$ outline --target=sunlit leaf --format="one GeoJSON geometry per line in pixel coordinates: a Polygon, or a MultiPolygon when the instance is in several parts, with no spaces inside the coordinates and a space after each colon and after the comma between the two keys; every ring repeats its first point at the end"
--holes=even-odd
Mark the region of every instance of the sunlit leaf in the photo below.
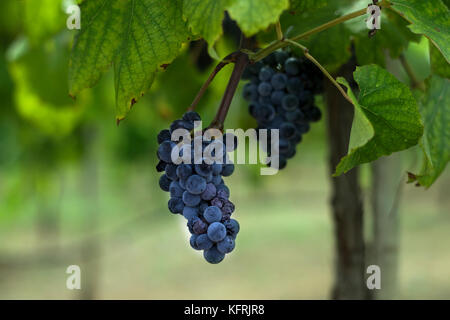
{"type": "Polygon", "coordinates": [[[162,69],[178,55],[182,43],[186,41],[189,36],[186,25],[182,18],[182,0],[92,0],[81,3],[82,18],[84,22],[82,27],[76,38],[71,58],[69,76],[70,94],[76,96],[82,89],[93,86],[110,66],[114,63],[117,112],[116,116],[118,120],[123,119],[132,106],[149,89],[157,71],[162,69]]]}

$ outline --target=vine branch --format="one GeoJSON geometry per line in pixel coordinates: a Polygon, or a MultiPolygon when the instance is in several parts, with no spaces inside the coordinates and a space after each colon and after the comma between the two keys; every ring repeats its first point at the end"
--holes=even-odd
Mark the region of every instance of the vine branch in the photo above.
{"type": "Polygon", "coordinates": [[[193,101],[188,109],[188,111],[193,111],[196,107],[202,97],[213,80],[223,67],[232,62],[235,62],[238,52],[234,52],[229,55],[222,60],[222,61],[218,63],[206,81],[201,88],[193,101]]]}
{"type": "Polygon", "coordinates": [[[209,128],[216,128],[220,130],[223,130],[225,118],[226,118],[228,111],[239,82],[244,71],[249,62],[249,59],[247,54],[243,52],[238,52],[234,68],[226,89],[219,108],[216,115],[209,128]]]}

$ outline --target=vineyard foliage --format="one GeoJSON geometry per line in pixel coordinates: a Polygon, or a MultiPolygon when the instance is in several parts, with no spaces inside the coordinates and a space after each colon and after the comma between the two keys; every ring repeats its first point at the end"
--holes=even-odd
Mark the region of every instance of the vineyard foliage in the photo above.
{"type": "MultiPolygon", "coordinates": [[[[364,14],[298,40],[332,75],[354,55],[358,66],[353,75],[358,87],[352,90],[343,78],[338,80],[354,102],[355,112],[348,153],[337,166],[335,174],[339,175],[363,163],[418,145],[423,149],[423,166],[420,172],[410,174],[410,179],[426,187],[430,187],[445,168],[450,156],[450,104],[449,97],[450,25],[449,0],[384,0],[379,2],[382,6],[382,25],[374,37],[368,38],[364,14]],[[421,86],[402,83],[385,69],[387,57],[394,59],[400,58],[411,43],[421,41],[424,37],[428,39],[432,74],[421,86]]],[[[149,92],[156,78],[176,67],[172,63],[192,41],[202,39],[206,41],[212,58],[217,58],[216,46],[223,34],[222,21],[227,15],[236,22],[246,37],[253,37],[261,49],[278,39],[274,26],[278,23],[287,38],[296,36],[352,12],[365,9],[370,1],[352,0],[168,0],[78,0],[81,10],[81,29],[74,32],[70,58],[66,65],[70,96],[74,98],[81,96],[84,89],[93,87],[109,69],[113,67],[115,88],[116,120],[123,120],[143,95],[149,92]]],[[[10,51],[9,58],[12,62],[12,73],[19,81],[21,91],[27,96],[28,109],[20,110],[24,117],[31,118],[39,124],[37,113],[44,113],[56,123],[58,132],[66,133],[78,119],[79,110],[60,113],[61,109],[51,112],[55,107],[42,104],[32,95],[36,88],[29,88],[25,65],[29,64],[27,56],[47,53],[34,51],[33,45],[50,37],[57,47],[68,42],[57,33],[65,22],[57,12],[61,10],[58,0],[45,0],[55,5],[32,6],[33,2],[26,2],[24,29],[26,36],[21,48],[16,44],[10,51]],[[41,16],[45,24],[33,28],[33,20],[41,16]]],[[[190,73],[183,73],[183,79],[179,79],[179,86],[189,82],[190,73]]],[[[64,68],[54,65],[54,72],[63,72],[64,68]]],[[[301,54],[299,48],[291,48],[301,54]]],[[[23,93],[16,98],[23,99],[23,93]]]]}

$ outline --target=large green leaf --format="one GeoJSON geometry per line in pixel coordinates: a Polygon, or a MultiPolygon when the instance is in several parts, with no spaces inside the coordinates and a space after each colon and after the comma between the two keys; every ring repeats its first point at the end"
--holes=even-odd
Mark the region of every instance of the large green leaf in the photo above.
{"type": "Polygon", "coordinates": [[[69,72],[69,80],[70,94],[76,96],[82,89],[93,86],[110,66],[114,64],[115,76],[117,120],[123,119],[132,106],[150,87],[156,72],[172,61],[178,55],[182,43],[186,41],[189,36],[186,24],[182,19],[182,0],[88,0],[81,3],[82,21],[82,27],[76,38],[71,56],[69,72]]]}
{"type": "Polygon", "coordinates": [[[222,33],[222,21],[224,16],[224,12],[227,7],[233,0],[184,0],[183,5],[183,15],[191,28],[193,33],[201,35],[206,40],[211,47],[222,33]]]}
{"type": "Polygon", "coordinates": [[[450,80],[442,78],[438,76],[433,76],[427,83],[428,91],[420,103],[422,117],[423,115],[425,129],[423,138],[424,160],[420,174],[411,176],[421,185],[426,187],[430,187],[444,170],[450,158],[450,80]]]}
{"type": "Polygon", "coordinates": [[[228,9],[231,17],[236,20],[238,24],[246,36],[251,36],[266,28],[271,24],[277,22],[282,12],[289,8],[289,0],[233,0],[233,2],[228,9]]]}
{"type": "Polygon", "coordinates": [[[354,121],[354,127],[351,132],[349,151],[347,155],[342,158],[336,169],[335,175],[340,175],[360,164],[373,161],[382,156],[391,154],[398,151],[404,150],[417,144],[423,133],[423,129],[417,103],[409,88],[385,70],[375,65],[358,67],[354,74],[354,78],[360,89],[359,97],[355,103],[357,112],[354,121]],[[374,134],[370,138],[370,131],[367,127],[367,120],[373,126],[374,134]]]}
{"type": "Polygon", "coordinates": [[[442,53],[446,60],[450,63],[450,16],[449,9],[445,6],[441,0],[391,0],[392,4],[391,8],[397,12],[410,22],[411,22],[410,28],[412,32],[419,34],[423,34],[433,42],[442,53]]]}

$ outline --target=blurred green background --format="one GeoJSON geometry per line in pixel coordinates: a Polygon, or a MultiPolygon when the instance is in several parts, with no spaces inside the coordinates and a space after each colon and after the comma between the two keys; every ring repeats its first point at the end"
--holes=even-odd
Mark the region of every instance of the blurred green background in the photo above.
{"type": "MultiPolygon", "coordinates": [[[[114,85],[111,71],[104,76],[98,85],[73,100],[68,96],[67,81],[68,61],[74,31],[65,30],[65,15],[61,1],[9,1],[0,2],[0,299],[108,299],[329,299],[333,279],[334,239],[329,203],[330,196],[327,142],[325,120],[315,125],[299,147],[297,155],[282,172],[275,176],[259,176],[259,166],[241,164],[226,182],[237,209],[235,215],[241,226],[235,251],[219,265],[208,265],[199,254],[190,248],[184,218],[170,214],[167,208],[168,195],[160,190],[156,170],[156,133],[185,111],[213,67],[203,42],[199,41],[183,49],[183,54],[160,75],[150,91],[133,109],[128,118],[117,126],[114,119],[114,85]],[[69,291],[66,287],[66,267],[76,264],[82,269],[82,290],[69,291]]],[[[450,176],[448,171],[428,190],[402,183],[399,204],[400,224],[399,289],[396,298],[450,299],[450,240],[448,236],[450,228],[450,176]]],[[[216,79],[199,106],[204,121],[212,120],[231,71],[227,66],[216,79]]],[[[429,73],[427,40],[408,48],[407,58],[423,80],[429,73]]],[[[232,128],[254,126],[238,91],[225,126],[232,128]]],[[[362,185],[366,206],[367,239],[370,243],[370,165],[361,166],[362,185]]],[[[405,183],[407,170],[412,170],[420,164],[420,151],[413,149],[401,153],[405,183]]],[[[230,35],[217,43],[218,55],[224,56],[235,49],[236,44],[230,35]]],[[[388,68],[400,78],[407,81],[397,61],[391,61],[388,68]]],[[[322,99],[318,98],[319,104],[324,111],[322,99]]]]}

